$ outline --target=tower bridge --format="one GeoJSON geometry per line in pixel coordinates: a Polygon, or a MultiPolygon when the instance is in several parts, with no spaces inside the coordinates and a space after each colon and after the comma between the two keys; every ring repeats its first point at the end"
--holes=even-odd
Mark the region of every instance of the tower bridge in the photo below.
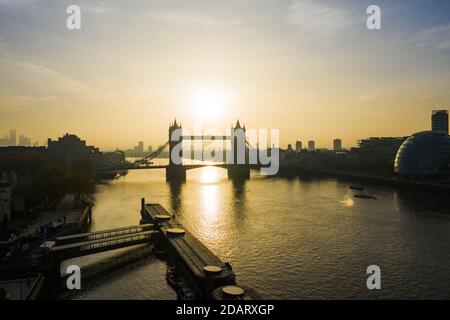
{"type": "Polygon", "coordinates": [[[250,168],[260,168],[259,164],[251,164],[248,157],[250,145],[245,137],[245,126],[241,126],[238,119],[235,126],[231,128],[230,135],[184,135],[182,129],[182,125],[175,120],[169,127],[168,133],[169,133],[168,141],[164,143],[156,150],[150,153],[141,159],[136,160],[134,163],[129,163],[119,168],[109,168],[103,170],[128,170],[151,169],[166,169],[166,181],[186,181],[186,171],[189,170],[207,166],[221,167],[227,170],[228,177],[234,179],[250,179],[250,168]],[[231,146],[230,150],[225,150],[232,153],[226,156],[227,162],[208,164],[203,163],[197,164],[186,164],[182,163],[183,153],[182,145],[183,141],[229,141],[231,146]],[[168,148],[169,156],[169,165],[149,165],[150,161],[163,153],[168,148]],[[180,161],[174,161],[175,153],[180,161]]]}

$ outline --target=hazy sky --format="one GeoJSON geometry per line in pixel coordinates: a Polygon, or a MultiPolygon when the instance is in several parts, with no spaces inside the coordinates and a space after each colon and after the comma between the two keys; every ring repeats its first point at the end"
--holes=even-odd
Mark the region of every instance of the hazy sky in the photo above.
{"type": "Polygon", "coordinates": [[[319,147],[331,147],[333,137],[343,138],[344,146],[353,146],[358,139],[370,136],[402,136],[430,128],[430,111],[437,108],[450,109],[450,1],[415,0],[393,1],[366,0],[340,1],[301,0],[162,0],[96,1],[0,0],[0,136],[6,135],[11,127],[42,143],[49,137],[54,139],[66,132],[73,133],[102,148],[130,147],[140,139],[157,146],[167,140],[167,124],[176,116],[189,130],[200,117],[197,110],[211,102],[217,110],[203,119],[205,128],[212,127],[225,130],[238,118],[251,128],[279,128],[282,147],[299,139],[303,141],[314,139],[319,147]],[[366,9],[369,4],[378,4],[382,10],[382,30],[371,31],[366,28],[366,9]],[[82,30],[66,29],[66,7],[74,3],[81,7],[82,30]]]}

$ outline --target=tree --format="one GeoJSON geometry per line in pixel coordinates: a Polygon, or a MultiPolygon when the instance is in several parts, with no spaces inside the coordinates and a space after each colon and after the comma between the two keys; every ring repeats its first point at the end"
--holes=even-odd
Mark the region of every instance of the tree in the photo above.
{"type": "Polygon", "coordinates": [[[73,160],[71,165],[70,167],[71,171],[79,173],[82,173],[92,177],[95,177],[96,173],[96,162],[92,158],[84,157],[78,157],[73,160]]]}
{"type": "Polygon", "coordinates": [[[84,173],[72,172],[68,179],[68,185],[70,192],[74,195],[75,201],[79,201],[82,196],[91,194],[95,188],[95,179],[90,176],[84,173]]]}
{"type": "Polygon", "coordinates": [[[70,174],[68,170],[62,166],[57,164],[52,163],[48,163],[36,174],[32,186],[36,200],[47,199],[48,204],[55,204],[67,193],[68,189],[68,182],[70,174]]]}

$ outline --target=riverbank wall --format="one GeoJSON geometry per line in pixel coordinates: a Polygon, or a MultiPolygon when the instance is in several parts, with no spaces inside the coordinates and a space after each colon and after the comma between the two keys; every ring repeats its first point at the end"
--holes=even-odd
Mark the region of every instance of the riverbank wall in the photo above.
{"type": "Polygon", "coordinates": [[[378,176],[373,174],[357,172],[330,170],[307,170],[296,167],[281,167],[277,175],[279,177],[294,177],[317,178],[333,178],[353,182],[370,183],[405,189],[426,191],[450,194],[450,184],[446,184],[424,181],[417,181],[400,179],[396,177],[390,177],[378,176]]]}

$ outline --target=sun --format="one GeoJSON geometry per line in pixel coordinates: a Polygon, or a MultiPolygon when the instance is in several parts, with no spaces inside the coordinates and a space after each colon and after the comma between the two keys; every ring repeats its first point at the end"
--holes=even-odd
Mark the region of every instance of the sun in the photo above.
{"type": "Polygon", "coordinates": [[[228,96],[225,90],[221,88],[213,86],[203,86],[194,90],[192,105],[196,115],[199,119],[206,120],[213,120],[217,119],[222,116],[226,107],[228,103],[228,96]]]}

